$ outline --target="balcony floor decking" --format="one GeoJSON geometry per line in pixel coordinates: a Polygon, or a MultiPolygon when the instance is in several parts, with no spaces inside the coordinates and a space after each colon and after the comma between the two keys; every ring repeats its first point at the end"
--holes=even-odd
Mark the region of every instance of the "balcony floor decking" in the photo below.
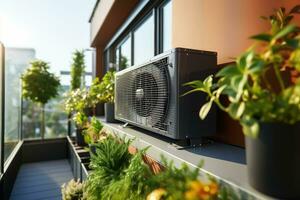
{"type": "Polygon", "coordinates": [[[12,192],[9,200],[61,200],[61,185],[66,182],[73,178],[73,176],[68,160],[64,159],[65,160],[60,160],[40,162],[24,164],[21,167],[19,172],[12,192]]]}

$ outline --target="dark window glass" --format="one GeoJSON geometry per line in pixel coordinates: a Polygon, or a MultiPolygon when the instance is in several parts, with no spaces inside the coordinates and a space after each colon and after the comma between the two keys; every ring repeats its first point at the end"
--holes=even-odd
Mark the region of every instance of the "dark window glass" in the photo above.
{"type": "Polygon", "coordinates": [[[154,17],[152,13],[134,32],[134,63],[135,65],[140,64],[146,61],[152,57],[154,56],[154,39],[155,41],[154,32],[154,17]]]}
{"type": "Polygon", "coordinates": [[[167,50],[171,49],[171,43],[172,37],[171,39],[172,33],[172,1],[167,2],[162,8],[163,31],[163,51],[167,51],[167,50]]]}
{"type": "Polygon", "coordinates": [[[129,37],[131,36],[127,37],[125,41],[121,44],[120,49],[120,57],[119,70],[122,70],[130,66],[131,66],[131,37],[129,37]]]}

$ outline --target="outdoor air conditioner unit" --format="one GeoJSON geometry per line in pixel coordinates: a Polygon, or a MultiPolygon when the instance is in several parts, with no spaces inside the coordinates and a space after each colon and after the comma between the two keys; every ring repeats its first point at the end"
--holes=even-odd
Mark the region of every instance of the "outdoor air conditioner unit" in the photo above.
{"type": "Polygon", "coordinates": [[[184,83],[195,80],[204,79],[209,75],[216,72],[217,58],[217,53],[213,52],[179,48],[176,48],[162,54],[156,56],[149,61],[141,65],[131,67],[116,73],[115,92],[115,118],[126,123],[175,139],[200,139],[204,136],[208,136],[213,135],[216,131],[216,111],[214,106],[204,121],[199,118],[199,109],[207,100],[206,94],[200,93],[195,93],[184,96],[181,95],[192,88],[182,86],[184,83]]]}

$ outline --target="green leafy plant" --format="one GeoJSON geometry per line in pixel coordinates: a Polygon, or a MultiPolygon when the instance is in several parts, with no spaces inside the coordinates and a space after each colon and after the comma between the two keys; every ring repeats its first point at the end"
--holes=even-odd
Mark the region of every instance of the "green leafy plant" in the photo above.
{"type": "Polygon", "coordinates": [[[144,156],[148,148],[138,151],[133,155],[127,150],[133,141],[122,139],[115,137],[109,136],[96,145],[96,154],[92,154],[90,166],[92,170],[85,184],[84,195],[90,200],[104,200],[108,199],[115,200],[127,199],[134,200],[152,199],[161,200],[192,200],[215,199],[225,200],[230,199],[234,200],[240,199],[231,188],[221,184],[211,177],[207,176],[205,177],[201,176],[199,180],[199,168],[192,170],[184,163],[181,168],[176,168],[172,162],[168,162],[162,157],[162,163],[166,168],[156,175],[151,171],[149,166],[144,161],[144,156]]]}
{"type": "Polygon", "coordinates": [[[131,143],[131,140],[126,141],[110,136],[104,140],[99,143],[95,144],[96,146],[96,154],[92,154],[91,158],[90,167],[93,170],[89,176],[86,183],[86,191],[89,199],[94,200],[98,200],[105,199],[107,198],[103,195],[111,183],[119,180],[124,170],[128,168],[132,155],[129,153],[128,148],[131,143]]]}
{"type": "Polygon", "coordinates": [[[41,105],[42,110],[41,135],[44,139],[45,129],[45,104],[51,99],[57,96],[60,84],[59,78],[54,75],[54,74],[49,72],[49,64],[41,60],[36,60],[31,62],[29,67],[24,73],[21,77],[22,81],[22,93],[23,97],[41,105]]]}
{"type": "Polygon", "coordinates": [[[115,79],[115,71],[112,69],[107,72],[102,79],[100,86],[101,96],[100,98],[102,102],[109,103],[113,103],[114,101],[114,97],[115,79]]]}
{"type": "Polygon", "coordinates": [[[84,85],[83,81],[83,77],[85,72],[85,68],[84,53],[83,51],[76,50],[73,54],[73,62],[71,66],[71,90],[74,90],[80,88],[84,85]]]}
{"type": "Polygon", "coordinates": [[[299,78],[300,66],[300,39],[299,28],[294,25],[290,24],[294,14],[300,14],[300,6],[296,6],[290,12],[286,12],[282,7],[269,17],[263,17],[263,19],[268,20],[272,26],[268,33],[262,33],[251,37],[257,43],[236,59],[235,63],[225,67],[218,72],[216,76],[218,79],[215,84],[212,76],[207,77],[204,81],[193,81],[184,85],[194,88],[186,94],[199,91],[208,94],[209,99],[207,103],[202,106],[199,113],[201,119],[205,118],[214,102],[222,110],[228,113],[234,120],[239,120],[245,134],[255,137],[259,132],[260,122],[271,122],[293,124],[300,121],[300,82],[299,78]],[[227,103],[220,100],[221,96],[227,97],[227,103]]]}
{"type": "Polygon", "coordinates": [[[144,163],[143,159],[143,155],[147,149],[145,149],[136,153],[131,159],[128,168],[124,169],[120,176],[119,180],[111,183],[108,188],[104,191],[103,195],[108,199],[116,200],[125,199],[138,200],[142,200],[146,199],[147,194],[151,192],[151,184],[149,184],[151,178],[152,178],[153,174],[150,169],[149,166],[144,163]]]}
{"type": "Polygon", "coordinates": [[[84,113],[79,111],[80,112],[76,112],[73,117],[73,120],[76,124],[76,126],[81,128],[82,129],[86,129],[87,127],[88,122],[88,118],[84,113]]]}
{"type": "Polygon", "coordinates": [[[173,162],[167,162],[167,161],[163,156],[162,158],[162,163],[164,167],[165,165],[165,170],[161,172],[155,176],[153,176],[151,180],[153,187],[155,187],[154,193],[156,192],[160,192],[162,197],[159,199],[170,199],[179,200],[184,198],[184,195],[188,188],[187,186],[188,182],[193,180],[197,180],[197,179],[199,175],[199,169],[197,168],[194,170],[190,170],[186,164],[183,164],[181,168],[176,168],[173,164],[173,162]]]}
{"type": "Polygon", "coordinates": [[[84,131],[84,135],[85,141],[86,143],[91,144],[95,143],[99,141],[103,138],[106,138],[107,136],[107,134],[103,132],[102,131],[103,127],[104,127],[102,123],[98,120],[97,119],[97,118],[93,116],[91,119],[91,121],[88,125],[86,130],[84,131]]]}
{"type": "Polygon", "coordinates": [[[66,184],[66,183],[61,186],[62,199],[65,200],[84,200],[83,193],[84,183],[82,183],[78,180],[76,181],[73,179],[66,184]]]}
{"type": "Polygon", "coordinates": [[[89,105],[88,90],[85,88],[81,89],[79,88],[66,93],[65,94],[64,107],[66,112],[69,113],[79,112],[83,112],[85,108],[87,108],[89,105]]]}
{"type": "Polygon", "coordinates": [[[93,107],[91,108],[95,109],[96,105],[102,101],[103,87],[98,77],[94,79],[89,89],[88,93],[88,97],[89,107],[93,107]]]}

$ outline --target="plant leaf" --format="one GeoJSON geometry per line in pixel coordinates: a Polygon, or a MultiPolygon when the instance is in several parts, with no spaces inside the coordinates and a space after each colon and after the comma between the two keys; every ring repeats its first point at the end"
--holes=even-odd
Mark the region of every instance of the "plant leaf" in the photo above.
{"type": "Polygon", "coordinates": [[[245,103],[243,102],[239,103],[231,103],[229,107],[228,106],[229,110],[228,109],[230,116],[234,119],[238,120],[242,115],[244,113],[245,107],[245,103]]]}
{"type": "Polygon", "coordinates": [[[229,65],[221,69],[216,75],[218,77],[226,76],[230,75],[231,76],[240,74],[240,72],[237,67],[236,64],[233,64],[229,65]]]}
{"type": "Polygon", "coordinates": [[[205,119],[207,115],[211,108],[213,102],[211,101],[208,102],[202,106],[199,112],[199,117],[203,120],[205,119]]]}
{"type": "Polygon", "coordinates": [[[220,87],[216,90],[216,94],[215,95],[217,99],[218,99],[223,91],[223,90],[228,86],[224,85],[220,87]]]}
{"type": "Polygon", "coordinates": [[[287,26],[278,32],[273,38],[273,39],[277,39],[281,38],[294,31],[296,27],[295,25],[289,25],[287,26]]]}
{"type": "Polygon", "coordinates": [[[255,39],[256,40],[270,42],[272,38],[272,36],[271,35],[266,33],[262,33],[262,34],[255,35],[250,37],[250,39],[255,39]]]}
{"type": "Polygon", "coordinates": [[[196,80],[194,81],[188,82],[182,85],[184,86],[188,86],[196,88],[203,87],[204,85],[202,81],[200,80],[196,80]]]}
{"type": "Polygon", "coordinates": [[[300,5],[295,5],[297,6],[293,7],[289,13],[292,14],[300,14],[300,5]]]}
{"type": "Polygon", "coordinates": [[[299,40],[295,39],[286,39],[286,41],[287,45],[293,48],[295,48],[295,49],[299,47],[299,40]]]}
{"type": "Polygon", "coordinates": [[[203,85],[208,89],[212,87],[213,79],[212,77],[214,76],[211,75],[209,76],[203,81],[203,85]]]}
{"type": "Polygon", "coordinates": [[[245,118],[241,120],[241,124],[243,129],[243,133],[247,136],[255,138],[258,136],[259,132],[259,123],[255,120],[249,117],[245,117],[245,118]]]}
{"type": "Polygon", "coordinates": [[[261,71],[261,69],[262,71],[265,64],[263,60],[256,60],[254,61],[253,62],[250,67],[249,70],[250,73],[256,73],[261,71]]]}
{"type": "Polygon", "coordinates": [[[193,89],[181,95],[181,96],[185,96],[192,93],[197,92],[201,92],[199,91],[207,93],[205,89],[203,88],[196,88],[194,89],[193,89]]]}

